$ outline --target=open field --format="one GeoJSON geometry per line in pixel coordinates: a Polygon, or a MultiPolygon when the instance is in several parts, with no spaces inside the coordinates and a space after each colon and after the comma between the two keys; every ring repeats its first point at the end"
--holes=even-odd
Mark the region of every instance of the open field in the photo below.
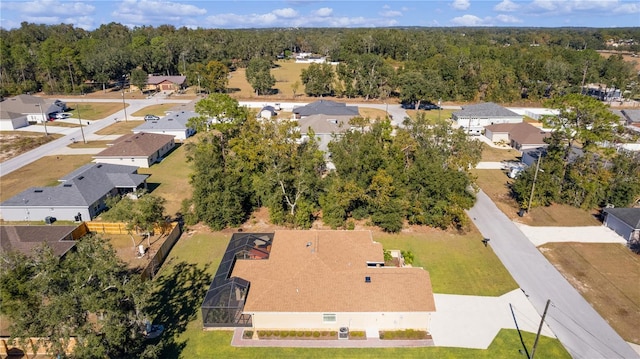
{"type": "Polygon", "coordinates": [[[59,138],[63,135],[55,134],[51,134],[47,136],[39,132],[13,131],[0,131],[0,162],[2,162],[38,147],[44,144],[59,138]]]}
{"type": "Polygon", "coordinates": [[[387,113],[383,110],[372,108],[359,107],[359,112],[360,116],[364,118],[368,118],[372,120],[385,119],[387,115],[387,113]]]}
{"type": "Polygon", "coordinates": [[[72,171],[90,162],[93,155],[70,155],[68,156],[46,156],[34,162],[8,174],[0,178],[0,201],[3,201],[31,187],[42,186],[51,186],[59,184],[58,179],[66,175],[72,171]]]}
{"type": "Polygon", "coordinates": [[[640,344],[640,332],[637,327],[640,322],[640,286],[638,282],[640,275],[640,256],[635,254],[621,244],[579,243],[551,243],[540,247],[541,251],[549,260],[626,341],[640,344]]]}
{"type": "Polygon", "coordinates": [[[554,204],[548,207],[535,207],[531,209],[531,212],[523,217],[518,217],[519,207],[517,203],[510,195],[509,185],[514,181],[506,175],[505,171],[499,170],[483,170],[473,170],[472,172],[477,178],[476,182],[483,191],[491,198],[501,211],[513,220],[532,226],[596,226],[601,224],[596,218],[594,213],[570,206],[561,204],[554,204]]]}
{"type": "MultiPolygon", "coordinates": [[[[517,357],[521,346],[517,332],[513,330],[502,330],[487,350],[437,347],[423,348],[343,349],[265,348],[237,348],[230,345],[232,333],[228,331],[203,331],[200,306],[213,275],[220,261],[232,232],[228,231],[211,233],[201,226],[196,226],[189,232],[184,234],[175,246],[156,278],[157,294],[153,298],[152,307],[157,314],[153,322],[165,324],[166,334],[161,339],[166,346],[165,358],[256,358],[324,358],[328,357],[345,358],[498,358],[517,357]]],[[[542,358],[568,358],[569,356],[556,339],[541,337],[537,353],[542,358]]],[[[388,238],[376,234],[373,238],[383,241],[391,241],[408,246],[420,247],[423,242],[430,242],[431,234],[421,237],[400,235],[395,238],[388,238]]],[[[420,261],[428,261],[439,256],[444,260],[451,252],[440,245],[424,251],[416,250],[416,259],[420,261]],[[419,253],[431,252],[428,258],[421,258],[419,253]]],[[[452,260],[465,269],[478,265],[476,257],[471,258],[462,254],[452,260]]],[[[522,333],[526,344],[531,349],[535,335],[531,333],[522,333]]],[[[491,261],[481,260],[480,266],[490,265],[491,261]]],[[[432,281],[439,280],[437,275],[432,274],[432,281]]],[[[486,248],[482,247],[482,252],[489,255],[486,248]]],[[[430,270],[437,272],[435,263],[430,270]]],[[[445,237],[435,240],[446,242],[445,237]]]]}
{"type": "Polygon", "coordinates": [[[100,130],[95,132],[95,134],[102,135],[123,135],[131,133],[132,129],[145,122],[141,120],[134,120],[124,121],[121,119],[118,121],[116,121],[111,125],[100,130]]]}

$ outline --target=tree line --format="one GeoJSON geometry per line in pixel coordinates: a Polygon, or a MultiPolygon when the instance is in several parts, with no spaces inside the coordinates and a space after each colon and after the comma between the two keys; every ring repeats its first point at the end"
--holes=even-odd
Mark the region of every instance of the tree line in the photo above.
{"type": "Polygon", "coordinates": [[[330,159],[319,149],[313,133],[302,139],[296,121],[259,120],[226,94],[214,94],[199,102],[196,109],[208,115],[192,120],[192,124],[202,130],[198,141],[187,144],[188,159],[194,168],[190,179],[194,196],[183,204],[181,211],[187,224],[203,221],[214,230],[241,225],[257,207],[268,207],[271,223],[299,228],[309,228],[319,219],[332,228],[351,228],[357,220],[364,220],[389,232],[399,232],[405,223],[464,230],[468,220],[464,212],[474,204],[473,178],[469,172],[480,159],[481,144],[468,138],[462,130],[452,130],[448,122],[430,122],[422,115],[406,120],[403,128],[393,129],[388,119],[373,120],[357,117],[350,122],[350,127],[344,134],[336,135],[329,145],[330,159]],[[209,115],[223,113],[225,120],[207,124],[204,119],[209,115]],[[327,171],[328,161],[335,166],[335,170],[327,171]],[[221,108],[219,103],[226,103],[228,108],[221,108]]]}
{"type": "Polygon", "coordinates": [[[240,67],[247,67],[248,79],[258,94],[267,94],[275,81],[268,71],[276,58],[300,51],[320,54],[340,63],[334,70],[322,65],[315,66],[300,78],[308,95],[317,96],[359,97],[381,99],[396,97],[409,102],[443,100],[469,101],[474,100],[505,102],[526,98],[535,100],[559,94],[580,92],[580,87],[588,83],[599,83],[629,91],[629,97],[637,94],[637,75],[620,56],[601,57],[595,50],[604,48],[607,38],[640,38],[640,29],[561,29],[475,28],[271,29],[251,29],[237,30],[176,28],[170,25],[130,28],[117,23],[105,24],[90,32],[67,24],[48,26],[24,22],[20,28],[0,31],[0,95],[6,96],[42,90],[49,93],[81,93],[115,84],[144,81],[144,74],[186,75],[190,85],[200,85],[212,92],[226,92],[225,74],[240,67]]]}

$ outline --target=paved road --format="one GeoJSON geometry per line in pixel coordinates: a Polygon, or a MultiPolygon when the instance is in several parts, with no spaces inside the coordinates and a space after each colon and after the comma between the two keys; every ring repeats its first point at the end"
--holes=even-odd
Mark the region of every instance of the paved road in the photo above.
{"type": "MultiPolygon", "coordinates": [[[[53,141],[1,163],[0,164],[0,176],[6,175],[20,168],[41,158],[58,152],[69,144],[74,139],[78,141],[82,139],[82,135],[79,128],[70,130],[65,128],[65,136],[53,141]]],[[[157,103],[173,103],[177,104],[190,102],[192,100],[185,100],[163,99],[155,98],[140,100],[125,100],[129,105],[126,109],[128,117],[131,120],[131,114],[147,106],[153,105],[157,103]]],[[[90,135],[97,131],[114,123],[114,118],[121,121],[125,119],[124,110],[121,110],[101,120],[93,121],[90,125],[83,127],[85,137],[90,135]]],[[[113,102],[118,100],[110,99],[98,99],[70,98],[61,100],[67,102],[113,102]]],[[[37,130],[45,131],[43,126],[29,126],[22,129],[31,131],[37,130]]]]}
{"type": "Polygon", "coordinates": [[[547,298],[552,303],[547,314],[546,322],[569,352],[575,358],[640,358],[637,354],[610,326],[568,282],[546,259],[518,228],[499,210],[486,194],[480,192],[475,206],[467,212],[485,238],[490,238],[490,245],[525,293],[538,312],[542,314],[547,298]]]}

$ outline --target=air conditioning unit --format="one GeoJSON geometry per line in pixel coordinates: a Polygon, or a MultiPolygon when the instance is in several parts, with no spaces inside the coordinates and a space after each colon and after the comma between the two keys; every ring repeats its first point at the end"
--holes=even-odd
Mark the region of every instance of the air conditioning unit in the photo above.
{"type": "Polygon", "coordinates": [[[338,335],[338,339],[348,339],[349,337],[349,328],[347,327],[340,327],[339,330],[338,335]]]}

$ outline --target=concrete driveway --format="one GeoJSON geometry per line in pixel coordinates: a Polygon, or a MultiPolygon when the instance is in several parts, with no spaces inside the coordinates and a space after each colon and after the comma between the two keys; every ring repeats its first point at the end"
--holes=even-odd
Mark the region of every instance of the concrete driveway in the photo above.
{"type": "Polygon", "coordinates": [[[595,243],[615,243],[626,244],[626,241],[612,230],[604,226],[563,227],[542,227],[530,226],[514,222],[515,224],[536,247],[547,243],[556,242],[572,242],[595,243]]]}

